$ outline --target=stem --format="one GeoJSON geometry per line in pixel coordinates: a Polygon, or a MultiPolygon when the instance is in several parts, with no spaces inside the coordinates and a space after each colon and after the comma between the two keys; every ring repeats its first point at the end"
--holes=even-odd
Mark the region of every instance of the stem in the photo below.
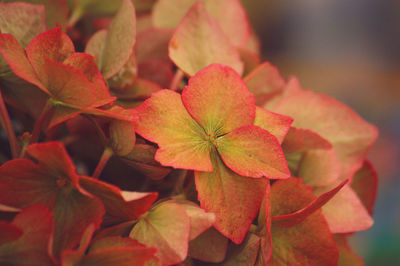
{"type": "Polygon", "coordinates": [[[108,147],[106,147],[103,152],[96,168],[92,176],[93,178],[98,179],[105,166],[111,157],[112,157],[113,153],[112,149],[108,147]]]}
{"type": "Polygon", "coordinates": [[[82,116],[83,116],[89,120],[95,127],[102,141],[104,146],[107,146],[108,144],[108,142],[106,137],[101,127],[97,121],[90,116],[91,115],[82,114],[82,116]]]}
{"type": "Polygon", "coordinates": [[[182,72],[180,69],[178,69],[175,74],[172,81],[171,80],[170,90],[175,91],[177,91],[179,88],[179,86],[184,76],[183,70],[182,72]]]}
{"type": "Polygon", "coordinates": [[[11,149],[12,157],[14,158],[18,157],[19,149],[19,148],[15,132],[12,126],[12,124],[5,104],[1,91],[0,92],[0,115],[4,123],[4,128],[8,137],[9,141],[10,149],[11,149]]]}
{"type": "Polygon", "coordinates": [[[39,138],[40,132],[43,127],[43,126],[49,119],[52,113],[53,109],[53,105],[51,101],[49,100],[48,100],[45,105],[40,116],[36,122],[31,136],[29,144],[32,144],[37,142],[39,138]]]}
{"type": "Polygon", "coordinates": [[[183,170],[179,170],[179,172],[177,176],[174,188],[172,193],[176,195],[177,194],[181,194],[183,191],[184,184],[187,176],[188,171],[181,169],[183,170]]]}

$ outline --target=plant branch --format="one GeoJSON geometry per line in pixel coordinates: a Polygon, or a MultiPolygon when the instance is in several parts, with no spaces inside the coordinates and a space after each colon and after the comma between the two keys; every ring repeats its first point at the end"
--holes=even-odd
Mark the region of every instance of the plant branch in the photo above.
{"type": "Polygon", "coordinates": [[[29,144],[32,144],[37,142],[39,138],[40,133],[44,125],[48,120],[53,111],[53,105],[51,101],[52,100],[48,100],[45,105],[40,116],[39,117],[36,122],[31,136],[29,144]]]}
{"type": "Polygon", "coordinates": [[[170,90],[175,91],[177,91],[179,88],[179,86],[184,76],[184,74],[182,70],[178,69],[175,73],[175,74],[172,81],[171,82],[170,86],[170,90]]]}
{"type": "Polygon", "coordinates": [[[12,156],[14,158],[18,158],[19,148],[15,132],[12,126],[11,120],[8,113],[3,97],[1,91],[0,92],[0,115],[2,119],[4,126],[4,128],[8,137],[12,156]]]}
{"type": "Polygon", "coordinates": [[[103,152],[96,168],[92,176],[93,178],[98,179],[105,166],[111,157],[112,157],[113,153],[112,149],[108,147],[106,147],[103,152]]]}

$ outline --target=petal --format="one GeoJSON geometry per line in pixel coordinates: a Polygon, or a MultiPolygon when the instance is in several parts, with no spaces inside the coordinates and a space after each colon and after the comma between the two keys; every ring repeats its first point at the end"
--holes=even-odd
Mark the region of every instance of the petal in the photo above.
{"type": "Polygon", "coordinates": [[[330,199],[336,195],[340,190],[349,180],[346,180],[340,184],[327,192],[322,194],[313,200],[303,208],[292,213],[283,215],[275,216],[272,217],[272,225],[276,227],[291,227],[296,225],[302,222],[310,215],[327,203],[330,199]]]}
{"type": "Polygon", "coordinates": [[[31,41],[26,49],[26,53],[29,60],[31,64],[40,78],[42,78],[43,72],[42,66],[45,62],[46,58],[60,63],[62,62],[74,53],[75,49],[73,44],[70,38],[62,31],[60,26],[40,34],[31,41]]]}
{"type": "Polygon", "coordinates": [[[160,259],[163,265],[168,265],[177,264],[185,260],[187,255],[190,226],[190,220],[183,207],[173,203],[164,203],[159,205],[141,218],[130,233],[130,237],[139,241],[139,242],[148,246],[152,246],[157,248],[156,256],[160,259]]]}
{"type": "MultiPolygon", "coordinates": [[[[209,0],[205,0],[204,3],[207,11],[212,17],[216,19],[225,35],[229,37],[230,41],[236,46],[244,46],[249,39],[251,34],[251,27],[245,10],[240,1],[236,0],[221,0],[217,1],[209,0]]],[[[154,26],[162,28],[176,28],[176,27],[190,8],[196,1],[194,0],[161,0],[156,3],[153,8],[152,19],[154,26]]]]}
{"type": "Polygon", "coordinates": [[[285,81],[284,80],[279,73],[276,67],[267,62],[260,65],[245,77],[244,80],[250,92],[254,93],[256,100],[256,104],[262,106],[270,99],[276,95],[282,92],[285,85],[285,81]]]}
{"type": "Polygon", "coordinates": [[[49,94],[48,90],[45,87],[39,79],[35,71],[28,60],[26,56],[23,48],[14,37],[9,34],[0,34],[0,52],[1,54],[9,65],[14,74],[30,83],[31,83],[37,86],[46,93],[49,94]]]}
{"type": "Polygon", "coordinates": [[[89,177],[81,176],[80,179],[80,184],[85,190],[101,199],[103,202],[108,216],[111,216],[104,222],[111,223],[124,222],[138,219],[139,217],[149,209],[157,198],[158,194],[154,192],[150,193],[136,192],[122,192],[118,187],[89,177]]]}
{"type": "Polygon", "coordinates": [[[235,172],[243,176],[256,177],[260,177],[264,176],[269,178],[276,179],[289,178],[290,174],[287,163],[280,145],[276,138],[267,131],[256,126],[253,125],[249,125],[238,128],[231,132],[221,137],[217,138],[216,142],[218,152],[226,165],[235,172]]]}
{"type": "Polygon", "coordinates": [[[21,43],[23,47],[26,47],[31,40],[36,36],[46,30],[45,7],[41,5],[35,5],[23,2],[15,2],[11,3],[0,3],[0,28],[2,33],[8,33],[12,35],[21,43]]]}
{"type": "Polygon", "coordinates": [[[310,91],[295,90],[279,101],[273,111],[294,117],[293,127],[312,130],[330,142],[333,146],[338,156],[342,166],[342,179],[351,178],[357,170],[361,167],[368,150],[377,138],[378,132],[375,127],[364,120],[350,108],[334,99],[324,95],[310,91]]]}
{"type": "Polygon", "coordinates": [[[205,129],[206,133],[211,135],[211,137],[225,134],[240,126],[252,124],[255,117],[255,113],[254,96],[250,93],[238,74],[231,68],[217,64],[213,64],[203,69],[190,79],[188,84],[182,92],[182,101],[191,116],[205,129]]]}
{"type": "Polygon", "coordinates": [[[132,53],[136,38],[136,22],[135,9],[131,1],[127,0],[123,0],[120,7],[113,20],[108,31],[103,50],[102,55],[99,59],[99,65],[105,79],[108,79],[115,75],[126,63],[132,53]]]}
{"type": "Polygon", "coordinates": [[[289,130],[292,123],[293,119],[290,117],[275,113],[269,111],[263,108],[256,106],[256,114],[254,122],[254,125],[258,126],[261,128],[266,130],[276,137],[281,145],[289,130]]]}
{"type": "Polygon", "coordinates": [[[145,138],[159,145],[159,149],[156,154],[155,158],[164,166],[171,166],[177,168],[190,169],[202,171],[212,171],[212,167],[209,154],[212,146],[205,138],[205,134],[202,128],[189,115],[183,105],[179,94],[169,90],[163,90],[153,94],[151,98],[147,100],[137,109],[139,116],[139,120],[135,126],[136,132],[145,138]]]}
{"type": "Polygon", "coordinates": [[[169,44],[169,55],[172,61],[184,72],[191,76],[203,68],[213,63],[218,63],[230,66],[240,75],[243,73],[243,63],[236,48],[232,45],[219,26],[217,21],[208,14],[203,3],[204,2],[196,2],[190,9],[178,26],[169,44]]]}
{"type": "Polygon", "coordinates": [[[81,71],[90,82],[93,83],[96,88],[96,101],[93,105],[97,107],[113,102],[115,98],[111,96],[109,91],[102,76],[95,63],[94,57],[88,54],[84,53],[75,53],[68,58],[62,63],[72,66],[77,69],[81,71]]]}
{"type": "Polygon", "coordinates": [[[96,99],[96,87],[85,77],[81,71],[73,67],[48,59],[44,59],[44,63],[42,65],[43,74],[41,78],[46,87],[52,95],[52,99],[71,106],[72,107],[81,108],[88,107],[94,104],[96,99]]]}
{"type": "Polygon", "coordinates": [[[0,265],[26,265],[28,259],[30,265],[37,265],[50,266],[54,264],[49,252],[49,246],[52,240],[53,231],[54,227],[54,223],[52,218],[53,214],[45,206],[36,205],[25,209],[16,216],[11,224],[23,230],[23,234],[16,240],[0,246],[0,265]]]}
{"type": "Polygon", "coordinates": [[[259,211],[261,203],[265,195],[267,180],[263,178],[257,179],[243,177],[238,175],[225,166],[217,154],[213,154],[214,166],[214,172],[195,172],[195,181],[198,194],[198,198],[203,209],[216,215],[216,220],[214,226],[217,230],[237,244],[242,242],[253,220],[259,211]]]}
{"type": "MultiPolygon", "coordinates": [[[[353,189],[348,185],[344,186],[340,192],[335,195],[327,204],[323,206],[322,211],[332,233],[348,233],[365,230],[369,228],[373,225],[373,220],[353,189]]],[[[314,194],[319,195],[332,187],[328,186],[314,189],[314,194]]]]}
{"type": "MultiPolygon", "coordinates": [[[[301,223],[289,228],[285,227],[276,227],[272,226],[271,233],[273,244],[273,253],[268,265],[336,265],[339,255],[333,237],[325,220],[319,209],[301,223]]],[[[315,197],[309,188],[301,183],[301,179],[291,178],[286,180],[280,180],[274,183],[271,188],[271,197],[272,215],[274,216],[292,212],[305,206],[308,202],[313,201],[315,197]]]]}

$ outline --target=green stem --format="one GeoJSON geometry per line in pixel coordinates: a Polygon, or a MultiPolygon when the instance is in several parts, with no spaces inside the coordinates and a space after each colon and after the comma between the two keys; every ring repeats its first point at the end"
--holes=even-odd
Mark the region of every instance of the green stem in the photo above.
{"type": "Polygon", "coordinates": [[[171,82],[170,86],[170,90],[175,91],[177,91],[181,82],[184,77],[184,74],[182,70],[178,69],[175,74],[172,81],[171,82]]]}
{"type": "Polygon", "coordinates": [[[108,147],[106,147],[103,152],[96,168],[92,176],[93,178],[98,179],[105,166],[111,157],[112,157],[113,153],[112,149],[108,147]]]}
{"type": "Polygon", "coordinates": [[[29,144],[32,144],[38,142],[40,134],[41,131],[45,123],[47,123],[53,111],[53,103],[49,100],[48,100],[42,111],[41,115],[40,115],[35,124],[30,140],[29,144]]]}
{"type": "Polygon", "coordinates": [[[14,158],[18,158],[19,148],[15,132],[12,126],[12,124],[5,104],[1,91],[0,92],[0,115],[2,119],[4,126],[4,128],[8,137],[12,156],[14,158]]]}

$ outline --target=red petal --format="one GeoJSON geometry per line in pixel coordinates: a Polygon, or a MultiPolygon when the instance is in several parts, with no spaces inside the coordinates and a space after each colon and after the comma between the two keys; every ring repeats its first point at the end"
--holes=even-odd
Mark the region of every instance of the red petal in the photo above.
{"type": "Polygon", "coordinates": [[[40,34],[31,41],[26,49],[26,53],[29,60],[39,77],[46,75],[43,71],[42,67],[45,62],[45,59],[49,59],[59,63],[63,62],[66,59],[73,54],[75,50],[72,42],[68,36],[62,31],[60,26],[40,34]]]}
{"type": "Polygon", "coordinates": [[[276,67],[267,62],[260,65],[245,77],[244,80],[250,92],[254,93],[256,100],[256,105],[262,106],[270,99],[276,95],[282,92],[285,85],[285,81],[284,80],[279,73],[276,67]]]}
{"type": "MultiPolygon", "coordinates": [[[[338,251],[332,235],[321,213],[321,211],[317,210],[301,223],[289,228],[283,227],[272,227],[271,232],[273,244],[273,252],[269,265],[336,265],[338,258],[338,251]]],[[[275,216],[293,212],[302,208],[315,199],[315,197],[309,188],[301,183],[301,179],[293,178],[285,180],[280,180],[274,183],[271,188],[271,199],[272,215],[275,216]]]]}
{"type": "Polygon", "coordinates": [[[357,172],[353,178],[351,185],[352,188],[356,193],[364,205],[367,209],[370,215],[374,214],[373,213],[373,208],[376,199],[378,186],[378,176],[373,166],[369,161],[365,161],[362,168],[357,172]]]}
{"type": "Polygon", "coordinates": [[[47,59],[44,59],[41,65],[42,71],[41,79],[46,87],[49,91],[53,100],[69,105],[76,108],[83,108],[91,106],[95,103],[97,88],[84,76],[82,72],[75,68],[58,62],[47,59]]]}
{"type": "Polygon", "coordinates": [[[49,252],[49,246],[52,237],[54,225],[51,212],[46,207],[37,205],[25,209],[15,217],[15,218],[11,224],[23,230],[23,235],[16,240],[0,246],[0,265],[26,265],[28,259],[30,265],[39,265],[50,266],[54,264],[49,252]]]}
{"type": "Polygon", "coordinates": [[[177,27],[173,36],[169,44],[169,55],[172,61],[184,72],[191,76],[203,68],[213,63],[220,63],[232,67],[240,76],[243,72],[243,63],[240,59],[239,53],[222,31],[217,21],[210,16],[206,10],[203,2],[196,2],[190,9],[177,27]]]}
{"type": "Polygon", "coordinates": [[[265,130],[253,125],[249,125],[238,128],[231,132],[221,137],[217,138],[216,142],[217,150],[225,164],[235,172],[243,176],[256,177],[260,177],[264,176],[269,178],[278,179],[287,178],[291,176],[288,168],[287,163],[280,145],[276,138],[265,130]]]}
{"type": "Polygon", "coordinates": [[[204,171],[212,171],[212,167],[209,155],[211,144],[206,140],[204,131],[189,115],[183,105],[179,94],[169,90],[163,90],[153,94],[151,98],[147,100],[137,109],[139,116],[139,121],[135,126],[136,132],[145,138],[158,144],[160,148],[156,154],[155,159],[165,166],[171,166],[177,168],[190,169],[204,171]]]}
{"type": "Polygon", "coordinates": [[[228,169],[215,153],[213,158],[214,162],[214,172],[195,172],[195,180],[198,193],[198,198],[203,209],[216,215],[216,220],[214,225],[217,230],[237,244],[242,242],[252,222],[259,210],[262,201],[265,195],[265,187],[268,181],[264,178],[256,179],[240,176],[228,169]]]}
{"type": "Polygon", "coordinates": [[[282,143],[286,135],[291,127],[290,126],[294,120],[290,117],[271,112],[263,108],[256,106],[256,114],[254,122],[254,125],[258,126],[266,130],[276,137],[280,143],[282,143]]]}
{"type": "MultiPolygon", "coordinates": [[[[0,222],[0,246],[9,242],[15,241],[23,235],[23,230],[19,227],[13,224],[7,222],[1,221],[0,222]]],[[[1,246],[0,248],[1,250],[1,246]]]]}
{"type": "Polygon", "coordinates": [[[203,69],[190,79],[188,84],[182,92],[182,100],[188,112],[204,129],[212,137],[228,133],[238,127],[245,125],[253,124],[255,116],[254,96],[250,93],[238,74],[231,68],[217,64],[213,64],[203,69]]]}
{"type": "Polygon", "coordinates": [[[37,86],[42,90],[48,94],[50,93],[48,91],[39,79],[35,71],[28,60],[26,56],[23,48],[14,37],[8,34],[0,34],[0,52],[1,54],[9,65],[12,71],[19,77],[37,86]]]}
{"type": "Polygon", "coordinates": [[[121,192],[119,188],[110,184],[88,177],[82,176],[80,178],[80,183],[83,188],[90,193],[100,198],[103,202],[107,213],[110,217],[104,222],[112,223],[128,221],[137,219],[150,208],[159,195],[155,192],[151,193],[137,192],[121,192]]]}
{"type": "Polygon", "coordinates": [[[82,72],[90,82],[92,82],[96,88],[96,92],[95,93],[96,97],[96,101],[94,104],[95,107],[104,105],[114,101],[115,98],[111,97],[110,93],[100,72],[95,64],[93,56],[83,53],[74,53],[73,55],[66,59],[63,63],[74,67],[82,72]]]}
{"type": "Polygon", "coordinates": [[[306,219],[310,215],[327,203],[332,197],[336,195],[345,184],[347,184],[348,180],[346,180],[331,190],[322,194],[316,198],[305,207],[295,212],[288,214],[276,216],[272,216],[272,225],[276,227],[291,227],[296,225],[300,223],[306,219]]]}
{"type": "Polygon", "coordinates": [[[184,209],[179,205],[172,203],[164,203],[159,205],[148,213],[142,216],[131,232],[129,236],[148,246],[152,246],[157,248],[156,256],[160,259],[163,265],[177,264],[185,260],[187,255],[190,226],[190,220],[184,209]]]}

